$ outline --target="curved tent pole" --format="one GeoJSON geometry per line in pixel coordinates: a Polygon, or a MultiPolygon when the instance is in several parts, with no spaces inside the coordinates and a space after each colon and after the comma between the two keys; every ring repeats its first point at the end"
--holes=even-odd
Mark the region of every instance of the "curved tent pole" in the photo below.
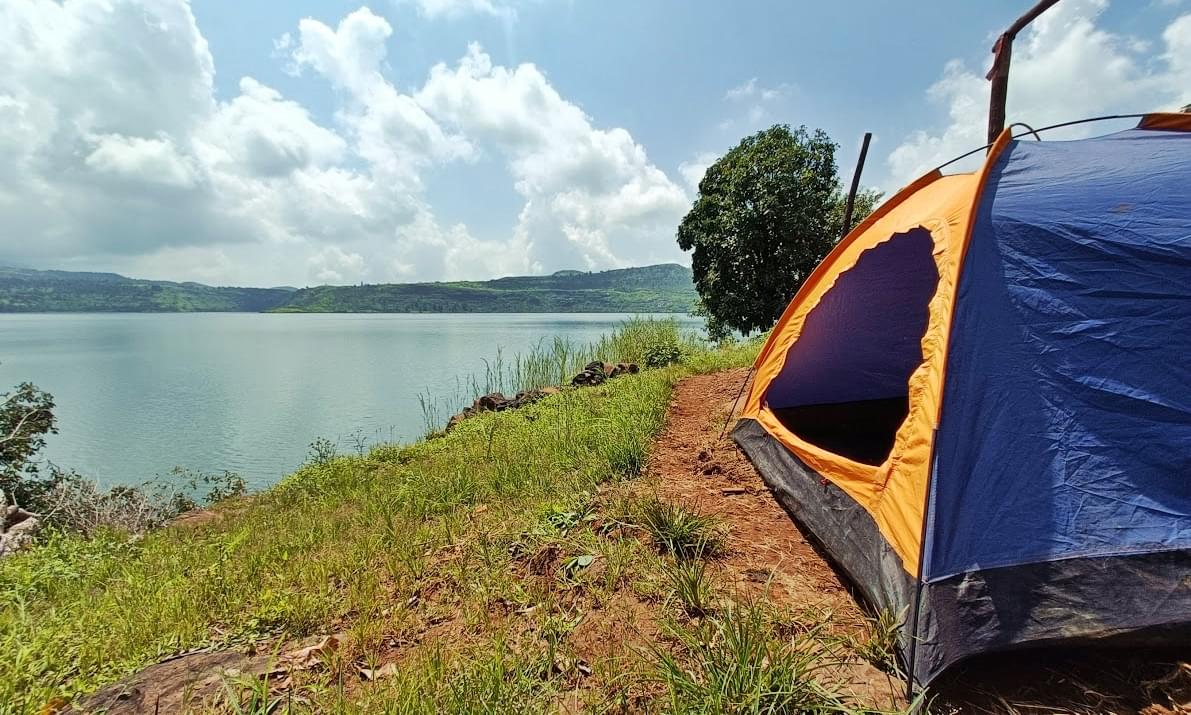
{"type": "MultiPolygon", "coordinates": [[[[1088,123],[1121,119],[1145,118],[1152,113],[1133,113],[1131,114],[1124,114],[1104,115],[1068,121],[1033,129],[1024,123],[1020,122],[1010,126],[1026,126],[1030,131],[1014,134],[1011,138],[1016,139],[1031,133],[1040,139],[1040,133],[1045,131],[1088,123]]],[[[933,171],[940,171],[950,165],[980,152],[989,150],[993,145],[992,141],[953,158],[935,167],[933,171]]]]}
{"type": "Polygon", "coordinates": [[[987,139],[990,144],[995,141],[1005,126],[1005,118],[1008,83],[1013,41],[1018,33],[1044,12],[1057,4],[1059,0],[1042,0],[1018,19],[1003,33],[999,36],[992,50],[994,57],[993,66],[985,77],[992,82],[990,98],[987,139]]]}

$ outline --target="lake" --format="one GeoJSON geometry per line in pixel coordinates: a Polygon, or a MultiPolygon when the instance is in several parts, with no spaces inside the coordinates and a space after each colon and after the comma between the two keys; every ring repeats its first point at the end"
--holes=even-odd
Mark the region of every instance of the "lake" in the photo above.
{"type": "MultiPolygon", "coordinates": [[[[104,485],[140,483],[179,466],[206,472],[236,471],[255,489],[269,485],[301,465],[311,442],[320,436],[338,442],[340,453],[355,451],[358,442],[412,441],[426,432],[419,394],[461,399],[468,375],[481,375],[500,350],[505,360],[557,335],[579,342],[595,341],[629,316],[614,314],[201,314],[0,314],[0,392],[28,380],[55,396],[59,434],[49,437],[45,456],[60,467],[74,469],[104,485]]],[[[688,316],[667,316],[696,327],[700,324],[688,316]]]]}

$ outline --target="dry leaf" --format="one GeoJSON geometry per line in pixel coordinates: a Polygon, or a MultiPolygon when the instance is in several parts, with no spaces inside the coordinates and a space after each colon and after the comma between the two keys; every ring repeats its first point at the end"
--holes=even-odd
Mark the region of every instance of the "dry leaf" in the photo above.
{"type": "Polygon", "coordinates": [[[361,668],[359,671],[362,678],[368,681],[374,681],[383,678],[392,676],[396,674],[398,670],[396,663],[389,662],[383,665],[379,668],[375,669],[361,668]]]}
{"type": "Polygon", "coordinates": [[[326,658],[336,650],[340,643],[340,637],[336,635],[330,635],[323,638],[314,645],[287,652],[280,657],[279,662],[287,666],[291,670],[305,670],[322,664],[326,658]]]}

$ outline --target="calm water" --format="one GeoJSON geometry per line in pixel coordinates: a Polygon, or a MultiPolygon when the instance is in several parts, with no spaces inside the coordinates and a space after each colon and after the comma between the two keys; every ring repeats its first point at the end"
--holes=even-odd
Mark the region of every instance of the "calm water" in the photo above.
{"type": "Polygon", "coordinates": [[[418,394],[457,395],[461,379],[484,372],[484,359],[493,360],[500,348],[506,360],[555,334],[586,342],[610,331],[627,316],[609,314],[294,315],[231,314],[46,314],[38,315],[0,315],[0,392],[26,379],[55,395],[60,433],[48,440],[47,457],[59,466],[75,469],[105,484],[142,482],[177,465],[205,471],[236,470],[254,487],[266,486],[297,467],[304,460],[309,443],[320,436],[339,441],[341,452],[353,450],[353,433],[375,441],[411,441],[425,430],[418,394]]]}

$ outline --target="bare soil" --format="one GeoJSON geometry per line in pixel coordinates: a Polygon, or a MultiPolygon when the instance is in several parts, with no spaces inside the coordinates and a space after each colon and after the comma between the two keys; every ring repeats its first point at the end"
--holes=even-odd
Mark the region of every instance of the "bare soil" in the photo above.
{"type": "MultiPolygon", "coordinates": [[[[748,371],[740,369],[686,379],[674,391],[668,423],[655,446],[650,465],[651,486],[660,496],[697,505],[698,511],[718,516],[730,524],[730,555],[722,563],[723,577],[736,584],[740,592],[764,590],[768,598],[780,604],[830,607],[840,628],[856,629],[864,623],[864,612],[845,583],[772,496],[754,468],[722,429],[748,371]]],[[[1061,650],[1027,651],[986,657],[954,668],[934,685],[929,710],[938,713],[1191,715],[1191,644],[1180,651],[1110,650],[1061,650]]],[[[884,672],[860,664],[850,670],[851,690],[861,699],[878,706],[905,706],[899,696],[905,685],[892,682],[884,672]]]]}

